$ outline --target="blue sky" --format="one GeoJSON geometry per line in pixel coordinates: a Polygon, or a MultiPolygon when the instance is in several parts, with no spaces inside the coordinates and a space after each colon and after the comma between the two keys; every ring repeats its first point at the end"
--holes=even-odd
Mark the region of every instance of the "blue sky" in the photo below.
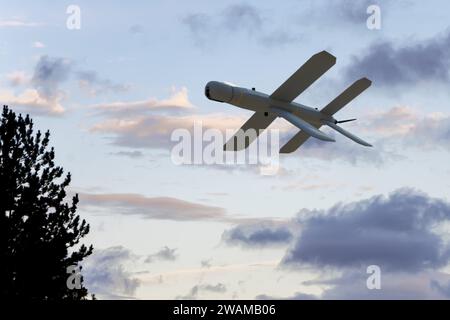
{"type": "MultiPolygon", "coordinates": [[[[450,120],[448,111],[450,54],[449,4],[445,1],[333,1],[259,1],[187,2],[165,1],[120,3],[113,1],[82,1],[70,2],[32,1],[2,2],[0,17],[0,99],[14,110],[32,115],[38,128],[51,131],[57,162],[73,175],[70,193],[80,193],[80,213],[92,226],[87,240],[97,249],[85,267],[87,287],[100,297],[147,298],[201,298],[322,297],[326,298],[389,297],[448,298],[450,293],[448,259],[449,180],[450,120]],[[314,107],[323,107],[357,78],[366,76],[374,82],[370,88],[337,114],[337,119],[359,118],[345,127],[374,144],[374,148],[366,149],[339,135],[334,144],[309,141],[294,154],[281,155],[278,175],[262,176],[254,166],[235,167],[174,165],[170,157],[172,129],[190,127],[200,119],[207,128],[237,129],[252,113],[205,99],[204,86],[209,80],[228,81],[270,94],[312,55],[325,49],[337,57],[337,64],[295,101],[314,107]],[[380,263],[386,279],[382,291],[365,290],[366,265],[380,263]],[[380,228],[354,222],[388,214],[404,217],[401,232],[380,222],[380,228]],[[336,231],[328,225],[345,230],[366,247],[356,249],[352,240],[332,248],[346,261],[328,256],[336,231]],[[381,8],[381,30],[368,30],[366,8],[373,3],[381,8]],[[67,30],[67,7],[73,3],[81,8],[81,29],[67,30]],[[413,270],[375,252],[386,251],[386,239],[392,240],[393,255],[408,252],[402,259],[418,267],[413,270]],[[407,250],[398,233],[425,250],[436,254],[432,257],[407,250]],[[332,215],[342,216],[343,224],[333,225],[332,215]],[[326,216],[318,227],[314,216],[326,216]],[[324,230],[320,242],[314,230],[324,230]],[[376,233],[370,242],[364,235],[376,233]],[[434,211],[445,213],[434,218],[434,211]]],[[[280,119],[273,125],[289,136],[297,132],[280,119]]]]}

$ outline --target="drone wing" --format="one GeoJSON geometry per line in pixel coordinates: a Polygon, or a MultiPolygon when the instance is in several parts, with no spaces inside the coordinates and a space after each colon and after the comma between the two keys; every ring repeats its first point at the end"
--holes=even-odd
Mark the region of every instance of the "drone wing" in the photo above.
{"type": "Polygon", "coordinates": [[[272,93],[271,98],[285,102],[291,102],[336,63],[336,58],[325,50],[314,55],[306,62],[277,89],[272,93]]]}
{"type": "Polygon", "coordinates": [[[224,146],[224,151],[237,151],[245,149],[268,127],[277,117],[277,115],[272,113],[255,112],[231,138],[227,142],[224,146]]]}
{"type": "MultiPolygon", "coordinates": [[[[358,96],[371,85],[371,81],[366,78],[362,78],[357,80],[320,111],[325,115],[330,116],[333,115],[358,96]]],[[[291,153],[298,149],[303,143],[307,141],[310,136],[308,133],[302,130],[293,137],[280,149],[280,153],[291,153]]],[[[364,146],[371,146],[370,144],[359,138],[349,132],[338,126],[334,122],[323,121],[323,124],[310,124],[318,129],[324,124],[332,128],[350,139],[364,146]]]]}

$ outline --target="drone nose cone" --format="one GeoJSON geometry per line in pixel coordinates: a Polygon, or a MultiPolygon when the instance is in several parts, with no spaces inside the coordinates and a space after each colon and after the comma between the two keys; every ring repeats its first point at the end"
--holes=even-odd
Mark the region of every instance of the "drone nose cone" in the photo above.
{"type": "Polygon", "coordinates": [[[205,95],[208,99],[212,99],[210,97],[210,83],[209,81],[205,87],[205,95]]]}
{"type": "Polygon", "coordinates": [[[224,83],[219,82],[215,81],[212,81],[208,82],[205,88],[205,95],[208,99],[213,100],[220,102],[230,102],[233,97],[233,90],[231,86],[224,83]]]}

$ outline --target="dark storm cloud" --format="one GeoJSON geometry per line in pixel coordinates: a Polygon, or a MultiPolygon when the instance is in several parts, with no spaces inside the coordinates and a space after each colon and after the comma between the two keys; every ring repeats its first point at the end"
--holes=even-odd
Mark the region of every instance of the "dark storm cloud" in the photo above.
{"type": "MultiPolygon", "coordinates": [[[[290,222],[286,224],[295,233],[279,266],[291,269],[313,268],[319,272],[319,279],[305,281],[301,284],[305,286],[312,285],[324,288],[320,296],[299,292],[287,297],[278,297],[268,294],[259,294],[256,299],[422,299],[448,299],[450,294],[449,275],[438,270],[447,266],[450,258],[450,245],[444,237],[442,226],[450,221],[450,204],[443,200],[430,197],[423,193],[409,189],[400,189],[387,196],[375,196],[366,200],[344,204],[338,204],[327,210],[303,210],[290,222]],[[377,265],[381,272],[381,289],[370,290],[367,285],[367,280],[372,273],[366,268],[371,265],[377,265]]],[[[247,227],[252,233],[263,234],[266,229],[258,223],[251,228],[247,227]]],[[[270,243],[270,237],[263,237],[262,243],[266,244],[270,243]]],[[[256,241],[251,241],[251,247],[257,248],[256,241]]],[[[278,238],[274,237],[273,243],[278,244],[278,238]]]]}
{"type": "Polygon", "coordinates": [[[431,268],[437,268],[448,264],[450,249],[439,235],[431,231],[434,226],[450,219],[450,204],[442,200],[430,198],[425,194],[407,189],[403,189],[392,193],[386,198],[382,196],[376,196],[370,199],[344,205],[337,205],[326,211],[317,213],[306,219],[299,218],[299,222],[302,226],[302,231],[286,254],[282,262],[283,266],[291,266],[299,264],[310,264],[318,266],[345,267],[350,267],[375,264],[386,270],[408,270],[414,272],[431,268]]]}
{"type": "Polygon", "coordinates": [[[231,245],[241,245],[245,247],[260,247],[280,245],[286,245],[293,239],[293,235],[287,227],[283,225],[277,225],[265,223],[260,223],[258,224],[244,224],[238,225],[229,230],[225,231],[222,236],[222,240],[231,245]]]}
{"type": "Polygon", "coordinates": [[[46,55],[40,57],[35,67],[33,76],[32,77],[32,82],[40,94],[41,95],[49,99],[57,96],[59,92],[59,85],[69,78],[72,66],[72,63],[68,59],[57,57],[50,57],[46,55]]]}
{"type": "Polygon", "coordinates": [[[151,263],[155,261],[174,261],[176,260],[178,256],[176,252],[178,250],[175,248],[170,248],[166,246],[162,248],[162,249],[155,253],[147,256],[145,260],[146,263],[151,263]]]}
{"type": "Polygon", "coordinates": [[[346,72],[346,77],[349,81],[358,77],[364,75],[371,79],[376,86],[409,85],[422,81],[430,81],[447,82],[449,79],[450,55],[450,32],[437,37],[423,41],[399,45],[389,41],[385,41],[374,43],[364,54],[354,57],[346,72]]]}
{"type": "Polygon", "coordinates": [[[140,285],[140,281],[136,278],[130,272],[126,270],[126,264],[135,258],[131,251],[121,246],[116,246],[104,249],[96,249],[92,255],[87,258],[82,271],[87,289],[92,293],[111,299],[129,297],[133,296],[140,285]]]}
{"type": "Polygon", "coordinates": [[[325,211],[303,211],[296,220],[290,223],[290,229],[286,226],[268,226],[262,223],[240,225],[224,232],[223,239],[228,243],[242,244],[252,247],[292,243],[281,263],[285,266],[293,266],[300,264],[328,267],[344,268],[375,264],[386,270],[399,270],[415,272],[446,266],[450,257],[450,248],[439,234],[433,231],[434,226],[450,220],[450,204],[442,200],[432,198],[423,193],[408,189],[401,189],[391,193],[388,197],[376,196],[366,200],[347,204],[339,204],[325,211]],[[301,228],[299,235],[293,238],[292,230],[301,228]]]}

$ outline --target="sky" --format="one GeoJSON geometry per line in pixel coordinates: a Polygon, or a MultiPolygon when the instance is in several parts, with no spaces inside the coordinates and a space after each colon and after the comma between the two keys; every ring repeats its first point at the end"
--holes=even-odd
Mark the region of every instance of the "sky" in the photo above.
{"type": "MultiPolygon", "coordinates": [[[[73,175],[69,195],[80,194],[79,213],[92,228],[84,243],[94,245],[94,252],[82,266],[87,290],[104,299],[399,299],[448,299],[450,295],[450,202],[450,114],[448,108],[450,76],[450,5],[445,0],[415,1],[290,1],[264,1],[154,1],[148,2],[90,1],[0,1],[0,101],[18,113],[30,113],[38,130],[50,130],[57,163],[73,175]],[[337,63],[294,101],[320,109],[361,76],[372,80],[372,86],[335,115],[337,119],[358,118],[341,126],[375,145],[367,149],[328,129],[322,129],[337,140],[333,144],[312,138],[293,154],[280,155],[277,174],[263,176],[258,165],[174,164],[171,154],[176,142],[170,140],[173,130],[185,128],[191,132],[195,122],[206,128],[237,130],[251,115],[251,111],[208,100],[203,93],[208,80],[226,81],[270,94],[312,55],[325,49],[337,57],[337,63]],[[381,289],[367,288],[367,266],[380,266],[381,289]],[[376,4],[381,16],[379,29],[367,28],[368,7],[376,4]],[[74,13],[79,22],[73,29],[74,13]]],[[[271,127],[280,130],[283,142],[299,131],[279,118],[271,127]]]]}

